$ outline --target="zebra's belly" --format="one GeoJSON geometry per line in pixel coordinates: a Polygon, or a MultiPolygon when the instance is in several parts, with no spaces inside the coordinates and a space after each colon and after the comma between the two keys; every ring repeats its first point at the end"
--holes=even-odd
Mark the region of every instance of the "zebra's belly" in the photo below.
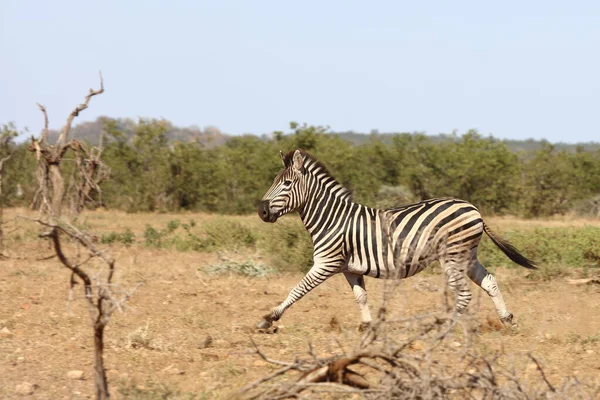
{"type": "Polygon", "coordinates": [[[392,252],[384,252],[368,257],[361,257],[357,254],[350,258],[345,269],[351,273],[386,279],[400,279],[409,277],[416,274],[426,268],[428,265],[437,260],[434,253],[424,249],[417,254],[400,251],[392,252]],[[386,258],[389,254],[390,258],[386,258]]]}

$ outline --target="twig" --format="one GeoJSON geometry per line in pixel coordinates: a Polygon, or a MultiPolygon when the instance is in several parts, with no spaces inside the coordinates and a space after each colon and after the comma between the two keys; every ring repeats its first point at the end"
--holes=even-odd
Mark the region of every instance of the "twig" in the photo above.
{"type": "Polygon", "coordinates": [[[537,368],[541,375],[544,381],[552,392],[556,392],[556,390],[554,386],[549,382],[541,365],[535,357],[530,353],[528,353],[529,358],[536,364],[537,368]]]}
{"type": "Polygon", "coordinates": [[[44,116],[44,128],[41,135],[40,141],[37,143],[42,144],[47,141],[48,137],[48,130],[49,122],[47,113],[46,109],[43,105],[38,102],[39,103],[36,103],[38,107],[42,112],[44,116]]]}
{"type": "Polygon", "coordinates": [[[88,108],[89,100],[94,96],[100,94],[104,92],[103,79],[101,71],[99,74],[100,78],[100,89],[96,90],[90,89],[88,94],[85,98],[84,103],[80,104],[73,110],[69,116],[65,125],[58,139],[57,138],[56,147],[60,148],[67,138],[70,130],[73,119],[78,116],[80,112],[88,108]]]}
{"type": "Polygon", "coordinates": [[[266,356],[260,349],[251,337],[249,337],[249,339],[252,344],[255,348],[257,354],[265,361],[273,364],[285,366],[295,366],[298,364],[296,363],[290,363],[272,359],[266,356]]]}

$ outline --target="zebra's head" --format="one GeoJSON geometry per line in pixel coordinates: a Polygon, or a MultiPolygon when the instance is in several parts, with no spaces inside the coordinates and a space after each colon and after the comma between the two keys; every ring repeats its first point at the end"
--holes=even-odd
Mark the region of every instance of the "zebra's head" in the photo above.
{"type": "Polygon", "coordinates": [[[284,155],[281,151],[280,153],[285,169],[276,176],[272,185],[263,197],[260,205],[258,209],[258,214],[261,219],[266,222],[274,222],[281,216],[297,209],[301,207],[303,202],[304,172],[305,168],[304,163],[306,157],[304,153],[299,150],[284,155]]]}

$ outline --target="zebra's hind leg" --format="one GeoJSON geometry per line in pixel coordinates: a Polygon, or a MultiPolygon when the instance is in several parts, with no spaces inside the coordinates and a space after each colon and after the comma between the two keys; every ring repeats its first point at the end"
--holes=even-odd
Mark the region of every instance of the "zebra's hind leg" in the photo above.
{"type": "Polygon", "coordinates": [[[503,297],[498,287],[495,277],[491,274],[476,260],[470,267],[467,272],[470,279],[484,290],[490,297],[494,303],[498,316],[504,325],[514,328],[517,326],[513,321],[513,314],[509,312],[503,299],[503,297]]]}
{"type": "Polygon", "coordinates": [[[367,301],[367,292],[365,287],[364,276],[351,273],[347,272],[344,272],[344,275],[351,287],[355,297],[356,301],[359,306],[361,314],[361,324],[359,328],[360,331],[367,329],[370,324],[372,320],[370,312],[367,301]]]}
{"type": "Polygon", "coordinates": [[[450,288],[456,295],[456,311],[460,314],[464,313],[471,299],[472,295],[468,287],[466,276],[466,272],[468,261],[464,262],[450,261],[446,261],[442,263],[443,269],[447,279],[447,283],[450,288]]]}

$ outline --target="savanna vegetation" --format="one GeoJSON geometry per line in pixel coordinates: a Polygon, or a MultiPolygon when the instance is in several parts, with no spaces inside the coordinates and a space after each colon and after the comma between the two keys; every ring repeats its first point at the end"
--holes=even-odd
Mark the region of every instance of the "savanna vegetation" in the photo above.
{"type": "MultiPolygon", "coordinates": [[[[112,252],[119,263],[115,281],[128,288],[142,283],[124,314],[115,313],[109,326],[105,351],[107,374],[112,396],[117,399],[222,399],[285,367],[264,361],[255,351],[255,345],[269,358],[310,368],[350,356],[364,341],[357,329],[359,314],[350,289],[342,276],[333,277],[295,305],[293,311],[278,324],[278,332],[259,332],[254,328],[259,317],[284,297],[303,275],[297,268],[309,266],[312,253],[309,238],[297,216],[284,217],[275,224],[265,224],[256,216],[232,216],[193,212],[159,213],[87,210],[73,223],[82,231],[96,233],[98,248],[112,252]]],[[[411,383],[397,386],[424,390],[443,383],[456,386],[447,390],[481,390],[481,383],[500,394],[516,382],[526,394],[504,398],[547,398],[540,393],[552,392],[554,398],[597,398],[600,340],[598,280],[582,283],[597,276],[600,220],[560,218],[527,220],[510,217],[490,217],[486,222],[541,264],[541,271],[529,272],[515,266],[486,239],[480,251],[482,262],[496,273],[508,304],[518,318],[520,328],[515,331],[501,327],[493,304],[482,291],[473,286],[474,299],[464,320],[475,330],[465,332],[422,318],[443,315],[444,281],[436,265],[415,277],[400,281],[386,303],[387,334],[405,348],[399,354],[412,360],[422,372],[437,367],[453,378],[422,384],[420,375],[412,375],[411,383]],[[445,331],[447,335],[434,354],[428,351],[431,339],[438,340],[445,331]],[[431,354],[436,363],[420,363],[431,354]],[[420,333],[434,326],[428,337],[420,333]],[[541,366],[527,356],[531,353],[541,366]]],[[[43,399],[92,397],[92,343],[86,318],[86,303],[77,284],[72,301],[68,301],[66,275],[35,224],[14,217],[21,215],[36,217],[36,212],[20,208],[5,209],[7,256],[0,269],[0,339],[4,345],[0,347],[0,398],[24,398],[22,392],[43,399]],[[70,371],[81,371],[82,378],[69,377],[70,371]]],[[[367,283],[371,306],[377,311],[385,300],[390,281],[371,279],[367,283]]],[[[304,374],[296,373],[254,389],[262,391],[293,383],[304,374]]],[[[313,398],[349,398],[345,393],[307,396],[313,398]]],[[[356,388],[353,398],[373,398],[368,390],[362,397],[356,388]]],[[[378,374],[366,375],[368,382],[378,382],[378,374]]],[[[344,388],[324,383],[323,390],[344,388]]],[[[88,268],[101,270],[99,264],[84,264],[88,268]]],[[[77,249],[65,239],[71,254],[77,249]]]]}
{"type": "MultiPolygon", "coordinates": [[[[493,227],[542,268],[534,273],[502,268],[515,266],[485,238],[479,252],[481,262],[500,276],[510,302],[521,319],[520,331],[508,332],[499,327],[491,303],[475,301],[472,312],[477,314],[474,343],[449,328],[437,340],[448,335],[439,365],[454,366],[458,347],[464,347],[472,360],[468,374],[438,381],[451,382],[456,378],[488,385],[495,394],[498,384],[516,382],[517,398],[538,398],[540,393],[562,393],[565,399],[579,389],[583,397],[599,393],[597,382],[581,388],[577,375],[587,382],[600,367],[595,356],[599,349],[596,299],[600,254],[600,150],[594,144],[576,147],[531,141],[517,143],[498,140],[470,131],[465,134],[433,137],[410,133],[360,135],[330,133],[326,128],[291,123],[291,133],[275,132],[270,136],[226,137],[213,129],[199,133],[177,130],[164,120],[120,120],[101,118],[93,124],[82,124],[89,134],[70,137],[88,142],[86,147],[102,144],[102,160],[110,169],[110,179],[102,181],[101,190],[86,194],[87,210],[71,215],[73,232],[89,232],[90,242],[113,252],[119,260],[118,282],[129,286],[144,284],[133,300],[133,312],[122,317],[116,312],[107,343],[106,374],[118,398],[222,398],[273,371],[272,363],[248,350],[252,346],[297,362],[307,340],[317,367],[341,360],[339,345],[364,341],[356,331],[351,296],[344,281],[333,279],[295,306],[297,311],[280,326],[283,335],[256,334],[256,318],[278,301],[312,264],[312,244],[297,216],[285,216],[276,224],[263,224],[254,213],[258,202],[281,167],[278,150],[306,149],[322,160],[339,180],[352,190],[357,201],[383,208],[431,197],[454,196],[476,203],[493,227]],[[547,378],[536,358],[510,363],[498,357],[532,351],[543,354],[550,365],[547,378]],[[589,307],[581,307],[581,298],[589,299],[589,307]],[[470,368],[487,363],[488,369],[470,368]],[[557,389],[550,382],[564,382],[557,389]],[[328,358],[317,359],[313,351],[328,358]]],[[[16,215],[35,220],[40,198],[35,156],[27,143],[14,143],[19,129],[10,123],[1,127],[0,160],[4,160],[1,205],[8,208],[5,221],[10,222],[10,234],[5,235],[6,265],[0,276],[1,308],[8,311],[0,314],[0,335],[8,344],[1,354],[7,374],[0,380],[0,397],[37,393],[41,398],[76,397],[89,392],[86,333],[73,315],[81,314],[82,302],[68,303],[77,313],[61,313],[65,297],[56,288],[65,286],[38,228],[16,215]],[[65,375],[64,364],[81,369],[81,379],[65,375]]],[[[442,289],[435,265],[405,285],[389,316],[405,321],[408,314],[419,326],[388,329],[403,340],[403,353],[432,366],[426,350],[420,315],[439,306],[442,289]]],[[[81,158],[71,149],[65,153],[59,165],[67,183],[81,178],[81,158]]],[[[372,304],[383,304],[384,283],[372,280],[372,304]]],[[[76,261],[81,258],[82,241],[70,240],[60,233],[76,261]]],[[[67,184],[66,193],[77,194],[77,185],[67,184]]],[[[442,386],[440,390],[452,392],[457,388],[442,386]]],[[[408,389],[422,381],[418,376],[408,389]]]]}
{"type": "MultiPolygon", "coordinates": [[[[513,215],[528,218],[544,217],[574,213],[583,216],[600,217],[600,149],[594,144],[575,146],[556,145],[543,141],[506,142],[471,131],[463,135],[429,136],[417,133],[379,134],[375,132],[359,137],[355,134],[333,134],[323,127],[290,123],[291,132],[275,132],[269,136],[250,135],[231,137],[221,134],[214,128],[198,132],[176,129],[168,121],[145,119],[137,121],[102,118],[92,124],[88,123],[73,131],[73,138],[95,142],[102,132],[105,150],[102,157],[111,170],[111,179],[103,185],[103,193],[95,202],[106,208],[130,212],[149,211],[165,212],[186,210],[234,214],[253,213],[260,199],[282,166],[277,152],[300,148],[307,150],[323,161],[334,175],[353,192],[356,201],[375,206],[386,207],[432,197],[453,196],[471,201],[486,215],[513,215]]],[[[29,205],[36,189],[35,160],[27,150],[28,143],[15,144],[12,138],[17,130],[14,125],[4,125],[2,132],[4,138],[0,156],[10,151],[15,152],[10,162],[5,166],[3,203],[10,206],[29,205]]],[[[73,157],[67,152],[63,168],[68,172],[73,157]]]]}

